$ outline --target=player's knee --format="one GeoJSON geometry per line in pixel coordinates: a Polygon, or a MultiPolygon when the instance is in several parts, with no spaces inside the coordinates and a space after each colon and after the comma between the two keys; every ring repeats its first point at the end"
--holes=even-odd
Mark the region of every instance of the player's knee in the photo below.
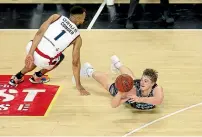
{"type": "Polygon", "coordinates": [[[108,91],[110,86],[110,84],[106,83],[108,84],[103,85],[106,90],[108,91]]]}

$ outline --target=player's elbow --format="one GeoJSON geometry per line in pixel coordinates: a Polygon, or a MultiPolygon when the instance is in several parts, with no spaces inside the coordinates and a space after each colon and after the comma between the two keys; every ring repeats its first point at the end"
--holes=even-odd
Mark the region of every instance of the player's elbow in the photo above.
{"type": "Polygon", "coordinates": [[[157,89],[159,94],[157,94],[159,95],[155,97],[152,104],[157,105],[163,104],[162,103],[164,98],[163,89],[162,87],[158,86],[157,89]]]}
{"type": "Polygon", "coordinates": [[[162,103],[158,101],[156,101],[151,104],[156,105],[160,105],[162,103]]]}
{"type": "Polygon", "coordinates": [[[159,105],[162,104],[163,100],[164,99],[158,99],[152,102],[154,103],[151,104],[155,105],[159,105]]]}
{"type": "Polygon", "coordinates": [[[111,104],[112,109],[113,108],[117,108],[118,106],[119,105],[115,105],[111,104]]]}
{"type": "Polygon", "coordinates": [[[112,108],[116,108],[121,104],[116,103],[115,104],[112,100],[111,105],[112,108]]]}

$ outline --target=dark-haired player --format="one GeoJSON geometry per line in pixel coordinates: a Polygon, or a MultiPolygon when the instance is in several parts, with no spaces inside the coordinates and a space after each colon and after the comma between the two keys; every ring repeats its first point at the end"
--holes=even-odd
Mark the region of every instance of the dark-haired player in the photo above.
{"type": "Polygon", "coordinates": [[[63,60],[65,56],[62,52],[72,44],[73,44],[73,51],[72,55],[73,61],[72,60],[73,69],[73,73],[76,79],[76,86],[79,91],[82,95],[89,95],[89,91],[88,93],[81,84],[80,79],[80,49],[82,45],[82,41],[79,30],[78,30],[77,26],[84,23],[85,17],[86,17],[86,13],[85,9],[79,6],[74,6],[70,11],[70,18],[56,14],[54,14],[47,19],[40,27],[35,36],[33,40],[29,42],[26,48],[27,54],[25,61],[25,67],[15,75],[10,78],[9,85],[16,86],[24,80],[23,76],[27,73],[33,70],[37,67],[41,68],[41,71],[35,72],[29,80],[33,83],[45,83],[51,79],[43,74],[45,74],[50,71],[57,67],[63,60]]]}
{"type": "Polygon", "coordinates": [[[91,77],[94,79],[106,89],[113,97],[111,103],[111,105],[114,109],[124,103],[130,104],[133,107],[137,109],[143,109],[141,110],[148,109],[152,109],[156,107],[154,106],[161,104],[163,100],[164,96],[162,87],[157,84],[158,75],[156,71],[153,69],[145,69],[143,72],[141,79],[137,79],[129,68],[122,64],[119,58],[115,55],[111,57],[112,65],[112,71],[115,72],[119,72],[122,74],[127,74],[131,76],[134,80],[134,85],[133,89],[128,92],[119,92],[117,88],[115,87],[115,83],[111,83],[108,78],[107,74],[99,71],[95,71],[91,64],[87,62],[83,66],[81,70],[81,76],[87,77],[91,77]]]}

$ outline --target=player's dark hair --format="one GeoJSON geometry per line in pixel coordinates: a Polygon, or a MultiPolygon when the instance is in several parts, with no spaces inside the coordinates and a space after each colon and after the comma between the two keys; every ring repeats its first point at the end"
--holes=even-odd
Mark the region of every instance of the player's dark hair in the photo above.
{"type": "Polygon", "coordinates": [[[82,14],[87,11],[82,7],[80,6],[75,6],[70,9],[70,13],[71,15],[78,14],[82,14]]]}

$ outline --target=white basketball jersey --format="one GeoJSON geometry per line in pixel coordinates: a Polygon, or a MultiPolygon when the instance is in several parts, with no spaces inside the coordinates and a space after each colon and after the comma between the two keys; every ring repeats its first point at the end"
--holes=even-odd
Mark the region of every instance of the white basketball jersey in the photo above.
{"type": "Polygon", "coordinates": [[[45,54],[51,57],[54,57],[61,52],[67,48],[72,42],[73,41],[80,35],[79,31],[76,25],[70,21],[67,17],[63,16],[61,16],[61,17],[50,25],[45,33],[43,38],[38,46],[39,50],[40,50],[45,54]]]}

